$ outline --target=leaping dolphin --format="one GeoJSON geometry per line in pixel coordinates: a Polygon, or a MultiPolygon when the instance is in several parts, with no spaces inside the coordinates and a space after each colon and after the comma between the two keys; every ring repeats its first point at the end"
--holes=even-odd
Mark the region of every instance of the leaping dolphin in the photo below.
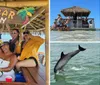
{"type": "Polygon", "coordinates": [[[61,55],[60,59],[59,59],[54,68],[54,73],[57,73],[58,70],[62,70],[65,65],[67,64],[70,59],[81,51],[87,50],[79,45],[78,46],[79,49],[73,52],[72,52],[65,54],[62,52],[61,55]]]}

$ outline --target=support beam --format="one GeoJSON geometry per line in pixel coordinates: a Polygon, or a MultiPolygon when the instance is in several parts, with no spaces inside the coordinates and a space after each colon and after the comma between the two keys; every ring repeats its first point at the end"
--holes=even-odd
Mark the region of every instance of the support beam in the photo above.
{"type": "Polygon", "coordinates": [[[9,1],[5,2],[0,2],[0,6],[11,7],[19,7],[32,6],[46,6],[48,2],[49,1],[41,0],[39,1],[13,1],[7,2],[9,1]]]}
{"type": "Polygon", "coordinates": [[[33,28],[34,28],[35,31],[36,29],[30,22],[29,25],[33,28]]]}
{"type": "Polygon", "coordinates": [[[35,23],[35,24],[40,26],[43,27],[44,27],[44,25],[39,23],[35,21],[31,22],[34,23],[35,23]]]}
{"type": "Polygon", "coordinates": [[[33,27],[34,26],[39,29],[41,27],[33,23],[33,27]]]}
{"type": "Polygon", "coordinates": [[[46,62],[46,85],[49,85],[51,83],[49,82],[50,80],[49,72],[50,74],[49,65],[49,61],[50,63],[49,58],[49,5],[46,6],[45,15],[45,48],[46,62]]]}
{"type": "Polygon", "coordinates": [[[41,29],[32,30],[35,32],[37,32],[45,30],[45,28],[41,28],[41,29]]]}
{"type": "Polygon", "coordinates": [[[44,20],[42,20],[38,18],[36,18],[36,20],[42,22],[40,23],[44,23],[44,20]]]}

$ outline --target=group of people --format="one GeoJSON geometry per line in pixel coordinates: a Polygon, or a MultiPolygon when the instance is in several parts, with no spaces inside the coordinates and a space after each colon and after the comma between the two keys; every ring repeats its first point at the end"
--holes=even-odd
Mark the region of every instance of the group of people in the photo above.
{"type": "Polygon", "coordinates": [[[76,15],[75,13],[73,17],[68,17],[65,19],[64,20],[60,14],[59,13],[53,24],[51,28],[51,30],[70,30],[70,27],[75,27],[75,28],[80,26],[80,22],[82,25],[82,27],[85,28],[89,28],[89,25],[93,26],[91,25],[93,24],[92,20],[89,21],[87,17],[85,18],[82,17],[77,15],[77,12],[76,15]],[[81,22],[81,21],[82,21],[83,22],[81,22]]]}
{"type": "Polygon", "coordinates": [[[0,81],[7,81],[5,80],[7,76],[11,76],[14,82],[15,78],[15,69],[18,72],[22,70],[19,68],[24,67],[33,67],[38,66],[39,62],[38,55],[37,53],[40,46],[44,43],[44,39],[39,36],[34,36],[27,30],[22,33],[24,34],[20,33],[19,29],[13,29],[11,30],[9,25],[6,26],[8,30],[9,31],[12,38],[10,41],[4,42],[0,45],[0,81]],[[22,40],[21,38],[22,35],[22,40]]]}
{"type": "Polygon", "coordinates": [[[71,18],[63,19],[59,13],[57,19],[56,18],[52,27],[54,29],[61,29],[59,28],[64,29],[65,29],[69,27],[69,23],[70,19],[71,18]]]}

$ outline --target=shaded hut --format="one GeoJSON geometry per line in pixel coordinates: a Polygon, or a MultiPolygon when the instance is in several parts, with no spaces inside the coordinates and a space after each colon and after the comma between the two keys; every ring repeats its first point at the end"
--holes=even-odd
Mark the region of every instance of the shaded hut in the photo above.
{"type": "MultiPolygon", "coordinates": [[[[76,6],[74,6],[69,8],[63,9],[62,8],[61,13],[66,17],[73,17],[71,19],[70,26],[72,27],[76,27],[74,28],[78,27],[85,28],[89,28],[89,20],[92,20],[93,24],[94,24],[94,19],[92,18],[89,19],[88,17],[91,12],[90,10],[76,6]]],[[[92,26],[94,27],[94,25],[92,26]]]]}

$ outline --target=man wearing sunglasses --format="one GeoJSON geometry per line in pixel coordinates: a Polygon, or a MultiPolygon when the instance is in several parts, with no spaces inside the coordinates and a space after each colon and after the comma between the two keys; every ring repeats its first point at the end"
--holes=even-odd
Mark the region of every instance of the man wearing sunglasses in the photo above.
{"type": "Polygon", "coordinates": [[[38,53],[37,53],[40,46],[44,43],[44,39],[39,36],[32,36],[30,32],[28,30],[24,32],[23,33],[23,41],[21,47],[22,51],[21,49],[21,54],[18,58],[19,61],[16,65],[17,70],[20,71],[20,67],[33,67],[38,66],[39,62],[38,55],[38,53]]]}

